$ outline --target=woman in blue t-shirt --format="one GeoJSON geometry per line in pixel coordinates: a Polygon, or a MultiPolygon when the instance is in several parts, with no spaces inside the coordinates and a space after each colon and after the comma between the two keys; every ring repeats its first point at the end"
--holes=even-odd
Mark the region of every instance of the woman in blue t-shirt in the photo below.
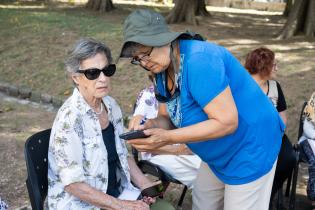
{"type": "Polygon", "coordinates": [[[124,44],[119,57],[132,58],[131,63],[138,65],[151,72],[154,76],[156,97],[160,102],[158,118],[147,120],[145,124],[136,123],[133,129],[144,129],[149,138],[130,140],[129,143],[140,151],[150,151],[167,144],[186,143],[191,150],[200,157],[203,161],[198,172],[193,191],[193,209],[228,209],[268,209],[270,195],[277,157],[285,125],[273,105],[237,59],[223,47],[198,39],[201,37],[187,33],[170,32],[162,16],[150,10],[136,10],[124,21],[124,44]]]}

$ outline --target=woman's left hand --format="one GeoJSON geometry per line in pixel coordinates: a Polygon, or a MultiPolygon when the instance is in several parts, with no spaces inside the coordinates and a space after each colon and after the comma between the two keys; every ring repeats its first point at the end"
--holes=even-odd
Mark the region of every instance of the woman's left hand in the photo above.
{"type": "Polygon", "coordinates": [[[171,131],[159,128],[153,128],[145,130],[144,129],[144,133],[150,137],[139,139],[134,139],[126,141],[139,151],[144,152],[148,152],[153,151],[157,148],[164,146],[168,144],[173,144],[171,141],[169,133],[171,131]]]}
{"type": "Polygon", "coordinates": [[[154,204],[156,202],[156,198],[146,197],[146,196],[142,198],[142,201],[146,203],[148,205],[154,204]]]}
{"type": "MultiPolygon", "coordinates": [[[[143,185],[141,189],[143,190],[152,186],[159,185],[162,183],[159,179],[158,181],[146,183],[147,184],[143,185]]],[[[156,202],[156,198],[152,197],[150,197],[144,196],[142,200],[147,204],[150,205],[156,202]]]]}

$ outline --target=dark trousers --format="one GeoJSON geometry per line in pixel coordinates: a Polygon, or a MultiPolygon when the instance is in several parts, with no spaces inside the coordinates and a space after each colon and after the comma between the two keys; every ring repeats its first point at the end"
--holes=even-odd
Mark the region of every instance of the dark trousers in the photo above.
{"type": "Polygon", "coordinates": [[[279,152],[277,164],[275,174],[270,201],[272,201],[277,191],[278,191],[285,181],[287,179],[291,176],[295,163],[295,154],[291,143],[288,137],[284,134],[282,141],[280,152],[279,152]]]}
{"type": "Polygon", "coordinates": [[[308,167],[309,177],[307,188],[307,195],[310,200],[315,201],[315,156],[312,149],[307,140],[305,140],[300,144],[302,149],[301,152],[301,153],[303,152],[302,160],[308,163],[308,167]]]}

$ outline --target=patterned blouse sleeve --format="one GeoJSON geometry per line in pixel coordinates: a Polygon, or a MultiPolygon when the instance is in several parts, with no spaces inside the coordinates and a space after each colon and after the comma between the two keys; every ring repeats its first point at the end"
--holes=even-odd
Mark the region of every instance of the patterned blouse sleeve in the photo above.
{"type": "Polygon", "coordinates": [[[149,89],[145,89],[141,91],[138,97],[136,105],[133,116],[140,115],[145,116],[149,118],[155,118],[157,114],[158,110],[157,103],[154,93],[149,90],[149,89]]]}
{"type": "Polygon", "coordinates": [[[66,186],[72,183],[84,181],[83,166],[82,160],[83,158],[82,143],[79,136],[83,135],[82,129],[82,125],[77,117],[71,115],[71,110],[69,114],[59,118],[61,120],[55,124],[53,137],[51,140],[51,149],[61,181],[65,187],[66,186]]]}

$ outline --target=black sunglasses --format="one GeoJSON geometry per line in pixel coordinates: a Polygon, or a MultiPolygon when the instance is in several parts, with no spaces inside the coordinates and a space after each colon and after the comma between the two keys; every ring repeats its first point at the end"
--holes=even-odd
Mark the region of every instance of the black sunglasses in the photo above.
{"type": "Polygon", "coordinates": [[[162,103],[166,103],[172,100],[181,94],[180,93],[180,92],[178,88],[176,88],[174,94],[172,95],[168,94],[168,96],[164,96],[159,93],[159,92],[155,90],[155,98],[156,98],[158,102],[162,103]]]}
{"type": "Polygon", "coordinates": [[[110,65],[106,66],[102,69],[93,68],[84,70],[77,70],[77,73],[81,73],[85,75],[86,78],[90,80],[94,80],[98,78],[99,76],[102,71],[105,76],[109,77],[113,76],[116,70],[116,65],[114,64],[108,64],[110,65]]]}
{"type": "Polygon", "coordinates": [[[167,83],[167,78],[169,77],[166,77],[165,85],[164,89],[166,90],[166,94],[165,96],[159,93],[157,86],[156,78],[153,78],[154,91],[155,97],[156,98],[158,102],[162,103],[166,103],[172,100],[180,95],[180,89],[177,87],[176,87],[174,92],[172,96],[171,94],[168,90],[166,85],[167,83]]]}

